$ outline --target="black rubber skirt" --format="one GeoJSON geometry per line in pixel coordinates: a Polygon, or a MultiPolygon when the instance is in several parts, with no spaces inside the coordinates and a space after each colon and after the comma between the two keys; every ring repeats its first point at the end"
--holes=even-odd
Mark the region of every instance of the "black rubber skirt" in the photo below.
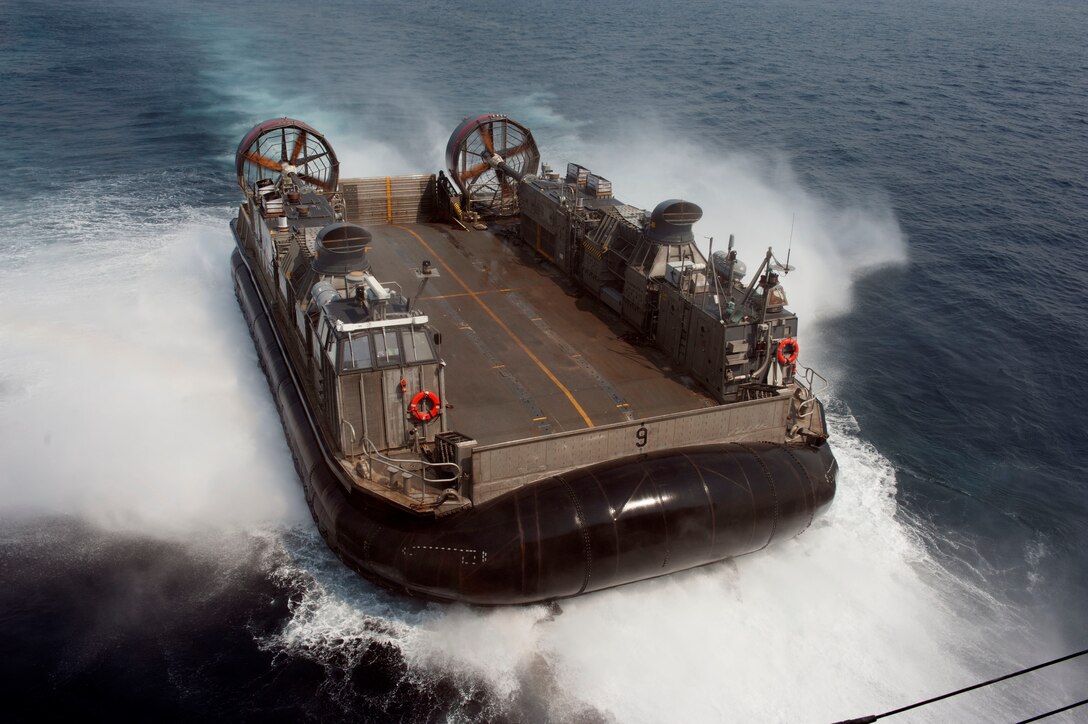
{"type": "Polygon", "coordinates": [[[543,479],[463,512],[439,519],[414,516],[362,491],[347,489],[338,477],[336,463],[323,448],[245,260],[239,250],[231,257],[237,294],[271,387],[317,526],[331,548],[354,570],[390,588],[426,598],[486,605],[534,603],[578,595],[699,566],[761,550],[777,539],[791,538],[803,532],[834,497],[837,465],[829,448],[758,443],[705,445],[613,461],[543,479]]]}

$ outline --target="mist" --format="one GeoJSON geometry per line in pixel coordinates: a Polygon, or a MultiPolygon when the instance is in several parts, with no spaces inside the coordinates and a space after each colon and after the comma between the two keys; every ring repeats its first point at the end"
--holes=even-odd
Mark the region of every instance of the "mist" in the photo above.
{"type": "Polygon", "coordinates": [[[65,514],[81,516],[99,525],[164,534],[304,520],[306,511],[280,424],[234,296],[227,261],[232,245],[224,218],[193,213],[177,227],[148,222],[134,226],[81,228],[79,214],[94,216],[97,204],[110,204],[108,199],[86,198],[72,205],[71,237],[60,243],[34,246],[0,276],[0,458],[4,461],[0,498],[4,514],[65,514]]]}
{"type": "Polygon", "coordinates": [[[783,153],[758,154],[741,150],[711,151],[656,124],[624,122],[603,142],[570,147],[573,158],[544,158],[562,172],[567,161],[575,161],[612,180],[615,196],[627,203],[649,210],[668,198],[681,198],[699,204],[705,215],[693,228],[702,249],[708,252],[711,236],[716,250],[725,249],[730,235],[734,235],[739,257],[748,265],[749,281],[771,246],[778,260],[797,268],[783,279],[792,309],[801,316],[803,328],[851,310],[853,282],[864,272],[887,265],[905,263],[908,248],[897,218],[876,190],[867,196],[858,195],[847,204],[836,205],[805,189],[783,153]]]}

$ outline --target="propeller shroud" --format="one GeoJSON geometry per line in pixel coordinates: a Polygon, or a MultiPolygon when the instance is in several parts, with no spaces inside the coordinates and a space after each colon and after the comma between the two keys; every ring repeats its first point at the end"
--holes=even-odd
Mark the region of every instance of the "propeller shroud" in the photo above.
{"type": "Polygon", "coordinates": [[[328,193],[336,190],[339,176],[339,162],[333,149],[322,134],[303,122],[288,118],[281,118],[262,122],[253,127],[243,138],[236,151],[236,171],[239,184],[244,191],[252,191],[257,181],[268,179],[278,186],[284,174],[291,175],[328,193]]]}
{"type": "Polygon", "coordinates": [[[446,154],[447,167],[453,181],[462,192],[462,206],[500,216],[517,213],[517,183],[526,176],[536,174],[540,160],[540,153],[529,129],[505,115],[488,114],[482,116],[466,118],[453,132],[447,145],[446,154]]]}

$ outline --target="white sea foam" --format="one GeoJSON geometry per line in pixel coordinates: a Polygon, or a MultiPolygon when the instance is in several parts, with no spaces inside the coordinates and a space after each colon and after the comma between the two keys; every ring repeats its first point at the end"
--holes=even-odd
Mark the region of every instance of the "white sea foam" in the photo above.
{"type": "Polygon", "coordinates": [[[53,215],[70,226],[58,229],[58,242],[24,248],[20,263],[5,270],[0,285],[0,367],[4,370],[0,392],[0,459],[5,460],[0,493],[4,511],[72,513],[104,524],[161,532],[302,519],[304,510],[277,416],[233,294],[227,261],[231,246],[224,215],[190,214],[173,224],[139,223],[123,216],[120,224],[84,225],[112,201],[74,190],[53,215]]]}
{"type": "MultiPolygon", "coordinates": [[[[262,643],[271,649],[317,661],[330,669],[330,686],[339,686],[374,642],[396,646],[405,663],[403,676],[416,686],[451,679],[469,696],[484,687],[498,713],[513,711],[537,720],[696,721],[828,721],[888,710],[1012,668],[1006,646],[1019,622],[1014,613],[970,584],[950,578],[929,555],[913,529],[895,519],[895,474],[885,458],[851,432],[852,419],[842,412],[832,418],[841,468],[839,493],[830,511],[801,537],[760,554],[562,602],[562,613],[554,617],[544,606],[482,610],[458,606],[413,604],[371,587],[340,566],[315,533],[293,537],[286,547],[288,563],[277,570],[280,581],[300,594],[287,627],[262,643]]],[[[936,706],[906,720],[998,721],[1037,711],[1063,696],[1051,687],[1014,687],[936,706]]]]}

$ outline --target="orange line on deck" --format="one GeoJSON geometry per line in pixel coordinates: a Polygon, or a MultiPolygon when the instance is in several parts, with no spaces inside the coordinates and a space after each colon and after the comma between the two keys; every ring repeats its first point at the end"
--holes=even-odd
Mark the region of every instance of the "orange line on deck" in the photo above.
{"type": "MultiPolygon", "coordinates": [[[[422,297],[424,298],[421,300],[440,299],[447,299],[471,296],[474,292],[464,292],[460,293],[422,297]]],[[[511,288],[502,288],[504,289],[486,290],[482,290],[474,293],[477,294],[500,293],[507,293],[513,291],[511,288]]]]}
{"type": "Polygon", "coordinates": [[[457,283],[464,288],[468,295],[481,306],[496,323],[527,355],[565,395],[585,422],[588,427],[594,427],[595,425],[570,391],[556,376],[522,341],[504,321],[480,298],[479,293],[473,291],[465,282],[420,235],[408,228],[402,226],[394,225],[394,227],[407,232],[423,245],[426,250],[437,259],[440,264],[446,269],[457,283]]]}

